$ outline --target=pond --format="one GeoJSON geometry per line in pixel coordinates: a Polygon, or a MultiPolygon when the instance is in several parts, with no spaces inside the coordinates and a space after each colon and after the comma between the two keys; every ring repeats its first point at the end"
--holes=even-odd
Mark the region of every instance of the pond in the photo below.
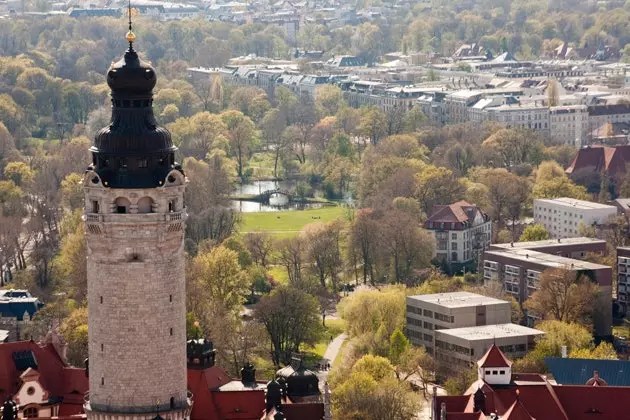
{"type": "MultiPolygon", "coordinates": [[[[290,203],[288,197],[283,194],[272,194],[269,199],[269,203],[263,203],[248,201],[232,200],[232,207],[242,212],[272,212],[294,210],[303,210],[323,207],[321,203],[290,203]]],[[[234,191],[234,195],[255,195],[260,194],[266,191],[279,189],[294,192],[297,183],[294,179],[285,181],[256,181],[246,184],[237,185],[234,191]]]]}

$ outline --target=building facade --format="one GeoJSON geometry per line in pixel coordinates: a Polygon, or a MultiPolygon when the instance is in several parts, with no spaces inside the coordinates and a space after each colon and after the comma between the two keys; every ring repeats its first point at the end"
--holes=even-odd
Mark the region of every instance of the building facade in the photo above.
{"type": "Polygon", "coordinates": [[[535,346],[535,338],[545,333],[532,328],[510,323],[505,324],[489,325],[439,330],[435,331],[435,356],[437,360],[444,362],[455,369],[470,366],[494,344],[510,357],[517,358],[522,357],[535,346]]]}
{"type": "Polygon", "coordinates": [[[413,344],[425,346],[430,354],[434,354],[435,346],[435,339],[437,330],[477,326],[509,323],[511,319],[511,304],[508,302],[468,292],[455,292],[426,295],[408,296],[406,300],[406,330],[407,336],[413,344]]]}
{"type": "Polygon", "coordinates": [[[43,307],[43,303],[37,298],[32,296],[27,290],[0,290],[0,330],[6,331],[7,335],[3,341],[18,341],[26,338],[22,332],[27,325],[29,325],[36,312],[43,307]]]}
{"type": "Polygon", "coordinates": [[[488,215],[476,206],[461,200],[455,204],[434,206],[432,214],[424,224],[424,228],[434,233],[436,240],[436,258],[451,263],[465,263],[473,260],[489,246],[492,236],[492,223],[488,215]]]}
{"type": "Polygon", "coordinates": [[[186,215],[183,199],[186,180],[182,168],[174,161],[175,147],[167,130],[157,126],[152,109],[152,91],[156,83],[155,69],[139,58],[133,47],[134,34],[130,32],[127,38],[130,44],[122,59],[109,68],[107,78],[112,100],[112,123],[96,134],[94,145],[91,149],[92,162],[84,177],[87,254],[89,346],[89,394],[84,407],[88,419],[123,419],[146,420],[155,418],[157,413],[173,420],[189,418],[192,402],[187,392],[184,254],[184,226],[186,215]]]}
{"type": "Polygon", "coordinates": [[[617,288],[617,301],[622,308],[624,312],[627,312],[630,300],[630,247],[617,247],[617,273],[618,277],[617,288]]]}
{"type": "MultiPolygon", "coordinates": [[[[484,282],[496,281],[503,285],[504,290],[522,304],[538,289],[541,274],[547,269],[563,269],[572,271],[579,275],[584,275],[599,286],[600,292],[595,303],[594,328],[596,337],[605,337],[611,335],[612,323],[612,271],[611,267],[523,248],[514,248],[510,249],[489,249],[484,254],[484,282]]],[[[532,316],[528,316],[528,321],[532,326],[536,319],[532,316]]]]}
{"type": "Polygon", "coordinates": [[[534,199],[534,218],[535,222],[544,225],[552,238],[568,238],[580,236],[579,227],[582,223],[585,226],[600,225],[604,224],[608,218],[617,214],[617,207],[588,201],[567,198],[557,198],[553,199],[534,199]]]}

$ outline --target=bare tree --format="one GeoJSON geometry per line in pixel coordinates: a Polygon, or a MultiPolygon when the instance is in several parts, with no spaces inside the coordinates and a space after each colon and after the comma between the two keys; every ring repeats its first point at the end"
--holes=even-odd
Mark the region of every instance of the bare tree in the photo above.
{"type": "Polygon", "coordinates": [[[269,262],[269,258],[274,246],[272,238],[267,232],[262,231],[260,232],[249,232],[245,235],[244,242],[254,261],[267,269],[269,262]]]}

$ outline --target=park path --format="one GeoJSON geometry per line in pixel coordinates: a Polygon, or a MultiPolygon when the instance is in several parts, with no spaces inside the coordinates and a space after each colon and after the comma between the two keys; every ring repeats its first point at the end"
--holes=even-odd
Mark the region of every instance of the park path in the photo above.
{"type": "MultiPolygon", "coordinates": [[[[323,358],[329,361],[331,365],[331,367],[338,355],[344,342],[347,338],[347,334],[343,333],[333,339],[329,344],[324,354],[323,358]]],[[[324,391],[324,385],[327,381],[330,370],[320,370],[317,374],[319,379],[319,383],[320,389],[323,394],[324,391]]]]}

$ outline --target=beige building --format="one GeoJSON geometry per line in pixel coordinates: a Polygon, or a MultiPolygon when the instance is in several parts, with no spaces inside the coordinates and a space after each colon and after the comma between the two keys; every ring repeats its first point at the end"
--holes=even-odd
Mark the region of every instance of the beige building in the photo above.
{"type": "Polygon", "coordinates": [[[477,360],[494,344],[500,348],[502,352],[512,358],[523,357],[534,345],[534,340],[537,336],[544,335],[542,331],[511,323],[489,325],[439,330],[435,331],[435,355],[436,359],[454,367],[469,366],[477,360]]]}
{"type": "Polygon", "coordinates": [[[407,336],[413,344],[426,346],[428,352],[434,354],[434,339],[438,330],[507,323],[511,322],[511,304],[505,301],[468,292],[454,292],[435,294],[411,296],[406,297],[406,330],[407,336]]]}

